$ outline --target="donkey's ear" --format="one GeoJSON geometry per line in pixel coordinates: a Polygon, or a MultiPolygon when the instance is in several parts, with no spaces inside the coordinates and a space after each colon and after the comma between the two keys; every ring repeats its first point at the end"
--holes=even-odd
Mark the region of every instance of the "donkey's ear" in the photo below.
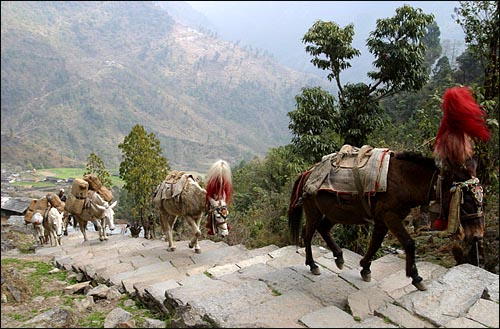
{"type": "Polygon", "coordinates": [[[110,206],[110,208],[114,208],[117,204],[118,200],[115,200],[110,206]]]}

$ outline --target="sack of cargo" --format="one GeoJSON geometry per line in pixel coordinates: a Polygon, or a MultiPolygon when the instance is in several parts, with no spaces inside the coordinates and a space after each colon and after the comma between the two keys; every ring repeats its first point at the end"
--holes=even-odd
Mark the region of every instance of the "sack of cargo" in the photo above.
{"type": "Polygon", "coordinates": [[[25,214],[25,222],[27,223],[31,223],[31,220],[34,213],[35,207],[35,206],[38,200],[37,199],[33,199],[30,203],[30,204],[25,214]]]}
{"type": "Polygon", "coordinates": [[[53,193],[48,193],[46,196],[46,197],[51,205],[59,210],[60,207],[61,209],[61,206],[64,206],[63,203],[57,194],[53,193]]]}
{"type": "Polygon", "coordinates": [[[83,179],[89,183],[89,188],[92,190],[97,191],[103,186],[100,180],[96,174],[92,173],[84,175],[83,179]]]}
{"type": "Polygon", "coordinates": [[[49,203],[47,198],[45,197],[41,197],[43,198],[38,199],[36,203],[34,208],[34,212],[40,212],[42,215],[46,213],[45,212],[49,207],[49,203]]]}
{"type": "Polygon", "coordinates": [[[79,214],[82,212],[85,201],[85,198],[81,199],[78,199],[75,195],[71,194],[69,194],[65,203],[64,204],[64,210],[72,214],[79,214]]]}
{"type": "MultiPolygon", "coordinates": [[[[75,199],[84,199],[86,198],[89,187],[89,183],[83,179],[77,179],[74,179],[71,190],[71,194],[77,198],[75,199]]],[[[68,201],[67,199],[66,202],[68,201]]]]}
{"type": "Polygon", "coordinates": [[[110,202],[113,200],[113,196],[111,191],[103,185],[100,189],[97,190],[97,192],[105,201],[110,202]]]}

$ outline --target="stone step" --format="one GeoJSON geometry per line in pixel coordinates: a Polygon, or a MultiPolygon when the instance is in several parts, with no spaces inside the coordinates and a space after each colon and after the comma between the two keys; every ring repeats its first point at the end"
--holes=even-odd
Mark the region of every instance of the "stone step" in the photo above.
{"type": "Polygon", "coordinates": [[[84,242],[80,231],[63,238],[63,245],[56,247],[41,246],[35,253],[42,256],[52,256],[58,267],[84,274],[85,278],[115,286],[141,301],[150,308],[170,316],[172,327],[228,327],[347,328],[386,328],[409,327],[429,328],[446,327],[498,327],[499,280],[497,275],[466,263],[449,269],[427,262],[416,262],[419,273],[428,287],[427,291],[417,291],[406,276],[404,255],[389,254],[375,260],[371,266],[372,280],[366,283],[361,279],[359,261],[363,257],[344,248],[344,266],[342,270],[336,267],[332,253],[324,248],[313,245],[314,260],[320,265],[321,275],[313,275],[305,264],[304,248],[289,246],[279,248],[273,245],[251,250],[241,245],[230,246],[222,241],[217,242],[207,239],[200,240],[202,251],[199,255],[188,247],[188,241],[177,241],[177,251],[169,252],[165,241],[131,237],[112,233],[107,241],[99,241],[97,232],[88,231],[89,241],[84,242]]]}

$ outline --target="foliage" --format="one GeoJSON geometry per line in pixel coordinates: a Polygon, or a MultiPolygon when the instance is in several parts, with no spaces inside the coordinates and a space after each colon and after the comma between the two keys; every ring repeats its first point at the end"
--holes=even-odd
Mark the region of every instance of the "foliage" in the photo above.
{"type": "Polygon", "coordinates": [[[370,35],[366,42],[369,50],[375,57],[374,65],[377,70],[367,73],[369,77],[374,80],[374,85],[370,87],[370,93],[375,91],[379,99],[385,96],[401,91],[407,91],[418,90],[427,82],[428,76],[424,64],[426,45],[425,43],[426,29],[434,20],[434,16],[430,15],[424,14],[421,9],[415,9],[406,5],[397,9],[394,17],[386,19],[377,19],[376,28],[370,35]],[[377,90],[376,88],[382,86],[377,90]]]}
{"type": "Polygon", "coordinates": [[[104,186],[111,188],[112,183],[109,172],[107,171],[105,166],[101,158],[94,153],[91,153],[87,159],[86,169],[84,175],[92,173],[96,174],[99,179],[104,186]]]}
{"type": "Polygon", "coordinates": [[[299,155],[306,161],[310,163],[314,163],[319,161],[323,155],[331,153],[338,149],[341,145],[339,135],[336,131],[336,127],[335,120],[337,108],[335,104],[335,99],[332,95],[318,87],[311,88],[302,88],[302,94],[296,96],[296,110],[289,112],[290,121],[289,128],[293,134],[292,143],[295,147],[295,153],[299,155]]]}
{"type": "MultiPolygon", "coordinates": [[[[313,56],[312,63],[320,69],[332,71],[327,76],[330,81],[335,80],[338,91],[338,112],[332,125],[343,139],[343,143],[359,146],[366,144],[369,134],[381,126],[383,122],[379,119],[382,113],[378,101],[397,92],[419,90],[427,82],[428,74],[426,70],[425,61],[426,42],[434,46],[438,34],[433,15],[424,14],[421,9],[414,9],[407,5],[397,9],[394,17],[386,19],[378,19],[375,30],[371,32],[367,42],[368,49],[375,57],[373,64],[376,70],[368,73],[368,77],[373,80],[373,84],[362,83],[341,85],[340,72],[351,66],[349,60],[361,53],[357,50],[351,47],[355,27],[351,23],[343,29],[333,22],[316,21],[304,36],[302,40],[306,44],[305,51],[313,56]]],[[[310,137],[300,136],[293,143],[298,146],[298,141],[306,140],[310,137]]],[[[333,102],[323,95],[322,99],[331,102],[324,107],[332,107],[333,102]]],[[[434,54],[427,57],[428,62],[435,58],[434,54]]],[[[309,149],[300,151],[304,153],[314,152],[309,149]]],[[[290,126],[300,126],[293,122],[290,126]]]]}
{"type": "Polygon", "coordinates": [[[233,184],[235,188],[233,207],[231,214],[231,232],[229,239],[238,234],[238,239],[248,247],[254,248],[272,244],[283,246],[289,243],[289,236],[286,217],[292,185],[299,172],[303,171],[305,163],[291,153],[291,145],[270,149],[265,158],[256,157],[248,163],[241,163],[239,167],[233,170],[233,184]]]}
{"type": "Polygon", "coordinates": [[[425,35],[423,38],[423,42],[425,45],[425,59],[424,64],[429,74],[437,59],[439,58],[442,52],[442,47],[440,41],[440,35],[441,33],[438,25],[435,21],[427,26],[427,30],[425,35]]]}
{"type": "Polygon", "coordinates": [[[349,24],[343,29],[338,26],[335,22],[325,22],[318,19],[305,35],[302,40],[306,44],[305,51],[314,57],[310,62],[319,69],[332,71],[327,76],[329,81],[335,80],[338,89],[341,91],[342,87],[340,80],[340,73],[344,70],[351,67],[350,60],[362,53],[351,46],[354,34],[354,24],[349,24]]]}
{"type": "Polygon", "coordinates": [[[456,61],[459,67],[453,72],[453,76],[456,82],[463,85],[479,85],[483,84],[484,80],[484,69],[478,59],[474,56],[468,47],[462,54],[457,57],[456,61]]]}
{"type": "Polygon", "coordinates": [[[159,141],[154,133],[147,133],[142,125],[137,124],[118,146],[122,150],[123,158],[119,168],[120,176],[125,182],[123,188],[128,192],[127,197],[131,204],[131,214],[133,222],[137,222],[143,225],[145,219],[153,212],[153,208],[151,204],[151,196],[156,186],[163,180],[170,169],[167,159],[162,156],[162,151],[159,141]]]}
{"type": "MultiPolygon", "coordinates": [[[[500,52],[499,48],[500,28],[500,3],[496,1],[460,1],[460,7],[455,10],[457,23],[461,25],[465,33],[465,41],[468,46],[467,57],[462,59],[462,66],[465,66],[466,61],[474,58],[479,60],[484,71],[484,79],[482,85],[478,86],[473,85],[477,101],[483,108],[488,116],[488,123],[492,138],[490,142],[477,144],[474,151],[479,157],[478,172],[483,184],[492,184],[493,191],[498,191],[499,144],[498,139],[499,101],[498,96],[500,92],[500,52]]],[[[474,66],[468,65],[462,69],[462,73],[469,69],[473,72],[474,66]]]]}
{"type": "MultiPolygon", "coordinates": [[[[484,94],[487,100],[499,96],[500,62],[499,58],[500,54],[499,48],[500,26],[500,5],[498,1],[460,1],[460,7],[455,9],[456,21],[461,26],[465,33],[465,41],[470,51],[480,62],[485,71],[484,94]]],[[[498,105],[495,113],[498,115],[498,105]]]]}

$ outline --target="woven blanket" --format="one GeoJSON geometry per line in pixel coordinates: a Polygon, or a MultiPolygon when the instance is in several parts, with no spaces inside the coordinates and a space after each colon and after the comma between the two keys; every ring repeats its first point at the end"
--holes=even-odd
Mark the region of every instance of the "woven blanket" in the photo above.
{"type": "Polygon", "coordinates": [[[183,190],[187,180],[191,175],[184,172],[179,172],[175,171],[173,174],[169,174],[165,180],[158,185],[157,189],[154,194],[154,201],[159,203],[159,200],[170,199],[175,197],[181,194],[183,190]]]}
{"type": "Polygon", "coordinates": [[[360,183],[364,194],[374,194],[377,192],[385,192],[387,189],[387,176],[391,151],[386,148],[373,148],[364,146],[364,149],[353,148],[346,152],[337,152],[323,157],[322,161],[312,168],[311,174],[304,186],[304,191],[306,195],[315,195],[319,189],[335,193],[344,194],[360,194],[356,185],[355,178],[352,167],[357,163],[357,167],[359,171],[360,183]],[[358,161],[353,161],[352,158],[359,156],[358,161]]]}

